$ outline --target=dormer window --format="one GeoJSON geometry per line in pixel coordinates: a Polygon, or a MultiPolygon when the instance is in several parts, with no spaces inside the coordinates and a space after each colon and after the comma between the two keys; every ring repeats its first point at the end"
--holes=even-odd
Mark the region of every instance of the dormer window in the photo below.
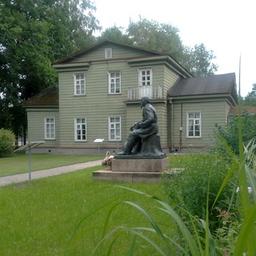
{"type": "Polygon", "coordinates": [[[112,58],[112,48],[105,48],[105,59],[109,59],[112,58]]]}

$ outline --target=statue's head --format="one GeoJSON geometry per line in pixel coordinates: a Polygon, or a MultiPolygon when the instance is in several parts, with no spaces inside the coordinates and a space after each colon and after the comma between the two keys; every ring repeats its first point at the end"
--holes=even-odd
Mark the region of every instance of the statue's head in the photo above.
{"type": "Polygon", "coordinates": [[[147,104],[151,102],[150,101],[148,97],[142,97],[141,100],[141,107],[143,107],[147,104]]]}

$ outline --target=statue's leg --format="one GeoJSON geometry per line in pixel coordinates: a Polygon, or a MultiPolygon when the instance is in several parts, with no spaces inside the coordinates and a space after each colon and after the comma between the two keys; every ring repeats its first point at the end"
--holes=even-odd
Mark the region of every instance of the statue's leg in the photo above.
{"type": "Polygon", "coordinates": [[[136,135],[132,134],[131,133],[128,137],[127,141],[124,147],[124,150],[118,154],[129,155],[132,153],[133,149],[133,147],[137,144],[140,139],[140,137],[136,135]]]}

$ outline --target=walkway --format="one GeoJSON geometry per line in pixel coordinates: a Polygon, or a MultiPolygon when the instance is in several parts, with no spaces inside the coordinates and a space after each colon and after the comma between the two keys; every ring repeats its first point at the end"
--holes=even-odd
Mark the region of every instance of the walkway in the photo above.
{"type": "MultiPolygon", "coordinates": [[[[47,170],[33,171],[31,174],[31,179],[34,180],[47,177],[54,176],[67,173],[73,172],[87,168],[93,167],[96,166],[101,165],[102,160],[94,160],[96,161],[91,161],[83,163],[81,163],[65,166],[48,169],[47,170]]],[[[28,173],[21,173],[23,174],[9,175],[11,176],[0,177],[0,187],[12,184],[21,183],[27,181],[28,181],[29,178],[28,173]]]]}

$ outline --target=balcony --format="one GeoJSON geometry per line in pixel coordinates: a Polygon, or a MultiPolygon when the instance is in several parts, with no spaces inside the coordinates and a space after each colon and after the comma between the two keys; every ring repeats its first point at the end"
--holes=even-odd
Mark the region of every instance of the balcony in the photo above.
{"type": "Polygon", "coordinates": [[[163,88],[160,86],[141,86],[137,87],[128,89],[128,95],[127,93],[128,99],[129,101],[138,100],[139,100],[143,97],[147,97],[151,99],[163,99],[164,97],[163,92],[163,88]]]}

